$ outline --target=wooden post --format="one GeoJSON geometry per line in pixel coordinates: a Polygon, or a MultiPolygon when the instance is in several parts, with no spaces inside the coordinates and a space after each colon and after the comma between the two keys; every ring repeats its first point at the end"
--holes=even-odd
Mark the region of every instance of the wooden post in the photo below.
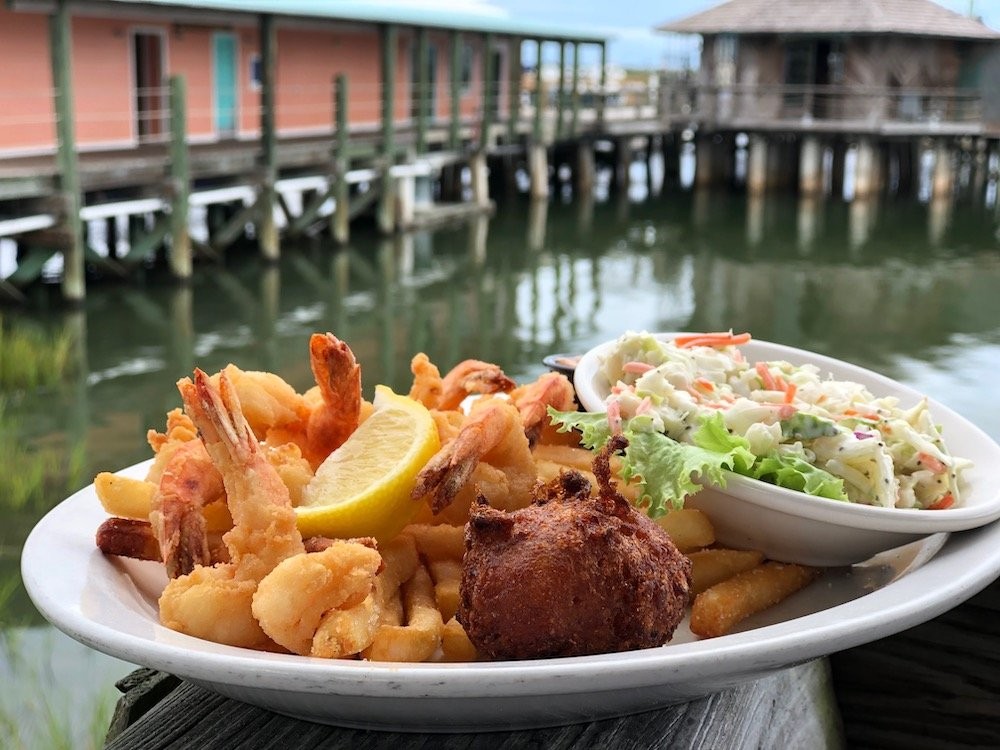
{"type": "Polygon", "coordinates": [[[490,202],[489,191],[488,168],[486,154],[485,150],[481,149],[472,155],[469,166],[472,192],[475,205],[483,208],[488,207],[490,202]]]}
{"type": "Polygon", "coordinates": [[[863,137],[858,140],[854,169],[854,198],[859,199],[867,198],[876,191],[876,175],[877,165],[875,159],[874,148],[871,138],[863,137]]]}
{"type": "Polygon", "coordinates": [[[390,171],[395,162],[395,112],[396,68],[398,40],[398,27],[394,24],[387,24],[382,27],[381,42],[382,123],[382,154],[383,158],[382,173],[382,187],[377,212],[377,223],[380,231],[386,234],[392,233],[395,229],[395,185],[390,171]]]}
{"type": "Polygon", "coordinates": [[[548,162],[546,145],[539,140],[535,140],[530,145],[528,154],[529,158],[530,196],[535,199],[546,199],[549,195],[548,162]]]}
{"type": "Polygon", "coordinates": [[[508,137],[511,142],[516,141],[518,136],[522,82],[522,40],[518,38],[510,38],[510,58],[509,109],[508,116],[509,120],[508,137]]]}
{"type": "Polygon", "coordinates": [[[347,174],[349,167],[348,148],[349,124],[347,107],[348,99],[348,83],[346,74],[341,73],[335,76],[336,135],[335,139],[336,147],[334,158],[334,178],[336,182],[334,187],[335,207],[332,219],[331,232],[334,239],[338,244],[345,244],[349,241],[350,225],[349,186],[347,182],[347,174]]]}
{"type": "Polygon", "coordinates": [[[585,139],[580,141],[578,145],[576,177],[576,189],[579,194],[584,195],[589,195],[593,190],[595,183],[595,177],[596,173],[594,147],[592,141],[585,139]]]}
{"type": "Polygon", "coordinates": [[[751,195],[761,195],[767,190],[769,173],[768,166],[768,144],[766,136],[759,134],[750,135],[747,175],[747,192],[751,195]]]}
{"type": "Polygon", "coordinates": [[[571,119],[570,134],[575,137],[578,131],[579,109],[580,100],[579,93],[579,42],[573,42],[573,65],[571,81],[572,90],[570,95],[571,105],[571,119]]]}
{"type": "Polygon", "coordinates": [[[61,204],[61,221],[68,236],[63,249],[62,295],[66,301],[81,302],[85,296],[85,241],[80,212],[82,199],[76,151],[72,78],[71,19],[68,0],[58,0],[50,20],[51,63],[55,96],[56,131],[58,142],[59,196],[61,204]]]}
{"type": "Polygon", "coordinates": [[[536,39],[536,67],[535,106],[532,130],[532,138],[537,145],[542,142],[542,116],[545,105],[545,95],[542,77],[542,39],[536,39]]]}
{"type": "Polygon", "coordinates": [[[607,51],[605,42],[600,42],[600,49],[599,94],[597,101],[597,121],[599,126],[603,124],[605,115],[607,76],[607,51]]]}
{"type": "Polygon", "coordinates": [[[418,68],[416,84],[417,112],[417,123],[416,148],[417,154],[424,154],[427,149],[427,133],[430,108],[430,93],[431,87],[428,73],[430,52],[429,47],[429,35],[427,27],[421,27],[417,33],[417,64],[418,68]]]}
{"type": "Polygon", "coordinates": [[[280,252],[280,243],[278,229],[274,215],[277,198],[276,184],[277,180],[276,129],[275,123],[277,35],[273,15],[261,14],[259,22],[262,79],[261,88],[261,188],[258,200],[257,230],[258,240],[263,257],[271,262],[278,259],[280,252]]]}
{"type": "Polygon", "coordinates": [[[565,75],[566,53],[566,41],[560,41],[558,86],[557,97],[556,139],[560,140],[563,134],[564,122],[565,96],[565,75]]]}
{"type": "Polygon", "coordinates": [[[170,188],[171,210],[170,220],[171,242],[169,264],[172,274],[179,279],[189,279],[192,273],[192,260],[190,236],[188,230],[188,218],[190,183],[189,157],[186,138],[186,83],[184,77],[175,75],[170,78],[170,126],[171,130],[170,161],[170,188]]]}
{"type": "Polygon", "coordinates": [[[814,196],[820,194],[823,188],[822,173],[822,157],[823,151],[818,135],[806,135],[802,140],[799,163],[799,193],[804,196],[814,196]]]}
{"type": "Polygon", "coordinates": [[[482,63],[483,79],[482,116],[480,136],[480,149],[487,149],[490,143],[490,130],[493,119],[493,112],[498,93],[495,89],[495,72],[493,68],[493,56],[492,52],[493,42],[493,33],[486,33],[483,38],[483,58],[482,63]]]}
{"type": "Polygon", "coordinates": [[[452,31],[450,36],[451,46],[450,95],[451,115],[449,133],[449,148],[453,151],[458,151],[460,144],[461,109],[461,79],[463,38],[461,33],[457,31],[452,31]]]}
{"type": "Polygon", "coordinates": [[[931,192],[932,198],[939,199],[952,195],[954,176],[953,153],[946,138],[937,138],[934,151],[935,155],[931,192]]]}

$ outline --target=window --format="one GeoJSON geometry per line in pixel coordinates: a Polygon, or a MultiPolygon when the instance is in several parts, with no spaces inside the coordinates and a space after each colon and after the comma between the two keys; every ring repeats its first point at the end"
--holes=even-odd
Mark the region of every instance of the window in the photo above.
{"type": "Polygon", "coordinates": [[[715,84],[722,86],[728,86],[736,84],[737,38],[731,34],[722,34],[717,37],[714,44],[715,84]]]}
{"type": "Polygon", "coordinates": [[[249,80],[250,88],[255,91],[259,91],[262,86],[263,78],[262,61],[259,53],[255,53],[251,55],[249,62],[249,80]]]}

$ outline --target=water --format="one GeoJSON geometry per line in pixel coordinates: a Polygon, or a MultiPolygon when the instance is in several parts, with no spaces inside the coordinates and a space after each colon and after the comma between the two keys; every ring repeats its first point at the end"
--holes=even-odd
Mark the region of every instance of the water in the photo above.
{"type": "Polygon", "coordinates": [[[67,467],[40,507],[7,508],[0,538],[0,615],[7,647],[0,651],[0,745],[15,746],[52,733],[53,715],[102,719],[116,695],[111,683],[132,668],[81,647],[45,625],[20,587],[18,553],[29,530],[46,509],[100,472],[147,459],[146,429],[162,426],[164,412],[180,403],[173,383],[196,365],[213,372],[231,361],[246,369],[274,370],[301,391],[311,385],[306,346],[309,333],[329,329],[350,343],[362,364],[366,396],[381,382],[403,391],[410,386],[409,359],[423,350],[443,369],[468,356],[497,361],[517,380],[540,375],[544,354],[579,351],[628,330],[750,330],[755,337],[809,349],[869,367],[933,395],[1000,440],[1000,404],[991,386],[1000,367],[1000,258],[997,215],[978,204],[800,202],[789,196],[750,201],[739,195],[677,192],[601,201],[557,201],[543,208],[522,202],[503,204],[496,219],[386,240],[357,233],[351,249],[336,252],[322,242],[286,251],[276,268],[232,252],[224,265],[201,264],[190,287],[175,287],[151,275],[129,285],[93,283],[82,312],[61,312],[39,292],[32,311],[7,311],[6,326],[36,326],[76,336],[76,375],[62,387],[24,394],[8,394],[1,440],[23,452],[0,451],[0,456],[51,454],[67,467]]]}

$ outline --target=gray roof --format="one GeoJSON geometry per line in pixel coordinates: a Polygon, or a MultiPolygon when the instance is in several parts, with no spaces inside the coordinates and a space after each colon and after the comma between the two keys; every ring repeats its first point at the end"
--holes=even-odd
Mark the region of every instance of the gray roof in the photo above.
{"type": "Polygon", "coordinates": [[[655,27],[658,31],[705,34],[896,34],[986,40],[1000,39],[1000,34],[979,21],[944,8],[930,0],[729,0],[705,11],[655,27]]]}
{"type": "Polygon", "coordinates": [[[413,0],[104,0],[108,5],[141,7],[148,6],[241,14],[273,14],[280,17],[329,19],[373,23],[393,23],[410,26],[484,32],[530,38],[598,43],[606,41],[610,35],[600,28],[547,23],[529,20],[494,6],[474,3],[463,6],[453,2],[417,2],[413,0]]]}

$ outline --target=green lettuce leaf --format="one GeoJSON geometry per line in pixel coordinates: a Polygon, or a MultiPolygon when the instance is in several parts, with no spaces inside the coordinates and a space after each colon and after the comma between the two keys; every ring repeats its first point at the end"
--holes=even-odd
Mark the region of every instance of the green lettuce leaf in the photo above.
{"type": "Polygon", "coordinates": [[[772,453],[756,462],[748,476],[779,486],[830,499],[848,501],[848,497],[845,489],[843,480],[807,462],[804,458],[787,454],[772,453]]]}
{"type": "Polygon", "coordinates": [[[725,488],[726,480],[724,470],[733,468],[734,458],[731,453],[722,453],[694,445],[677,442],[659,432],[630,433],[626,431],[626,437],[630,440],[622,461],[621,476],[627,481],[639,479],[640,498],[637,505],[644,508],[649,516],[655,518],[670,510],[682,507],[685,497],[700,490],[702,482],[709,481],[725,488]]]}

